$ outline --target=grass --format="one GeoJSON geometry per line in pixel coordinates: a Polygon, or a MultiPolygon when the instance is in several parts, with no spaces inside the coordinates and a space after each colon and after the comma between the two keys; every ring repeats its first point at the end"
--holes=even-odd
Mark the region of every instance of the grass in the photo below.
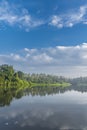
{"type": "Polygon", "coordinates": [[[31,83],[31,87],[35,87],[37,86],[40,87],[38,86],[43,87],[47,87],[45,86],[50,87],[68,87],[72,85],[69,83],[64,82],[62,83],[53,83],[55,84],[47,83],[31,83]]]}

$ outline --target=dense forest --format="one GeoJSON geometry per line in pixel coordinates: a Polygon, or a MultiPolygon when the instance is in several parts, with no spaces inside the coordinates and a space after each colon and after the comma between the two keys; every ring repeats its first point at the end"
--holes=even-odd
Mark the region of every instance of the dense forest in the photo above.
{"type": "Polygon", "coordinates": [[[14,86],[29,86],[33,85],[34,86],[38,86],[40,85],[45,86],[49,84],[51,87],[51,85],[54,86],[69,86],[70,84],[68,83],[68,79],[65,78],[61,76],[60,77],[51,75],[41,74],[27,74],[20,71],[15,71],[13,67],[14,66],[12,66],[5,64],[3,65],[1,65],[0,68],[0,85],[11,86],[9,85],[14,86]]]}
{"type": "Polygon", "coordinates": [[[17,86],[21,85],[25,85],[23,84],[28,85],[28,82],[27,81],[23,79],[23,75],[24,75],[21,71],[17,71],[17,73],[13,68],[13,66],[5,65],[1,65],[0,68],[0,85],[7,85],[5,86],[13,85],[17,86]]]}
{"type": "Polygon", "coordinates": [[[51,86],[62,87],[60,86],[64,87],[73,85],[74,86],[80,86],[78,87],[85,86],[86,88],[87,84],[87,77],[82,77],[71,79],[66,78],[62,76],[49,75],[45,74],[28,74],[24,73],[21,71],[15,71],[13,67],[13,66],[5,64],[3,65],[1,65],[0,68],[0,86],[7,86],[5,87],[9,86],[16,87],[25,86],[23,87],[28,86],[49,86],[47,85],[51,86]]]}

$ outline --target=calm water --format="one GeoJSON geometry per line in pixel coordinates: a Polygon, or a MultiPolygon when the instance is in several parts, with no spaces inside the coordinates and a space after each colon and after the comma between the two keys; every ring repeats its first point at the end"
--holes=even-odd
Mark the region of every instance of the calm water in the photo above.
{"type": "Polygon", "coordinates": [[[56,88],[50,89],[51,88],[46,89],[36,88],[38,89],[26,90],[19,90],[15,91],[11,90],[7,91],[0,90],[0,130],[87,130],[87,94],[86,90],[83,91],[82,89],[81,91],[70,89],[69,91],[68,89],[60,90],[56,88]]]}

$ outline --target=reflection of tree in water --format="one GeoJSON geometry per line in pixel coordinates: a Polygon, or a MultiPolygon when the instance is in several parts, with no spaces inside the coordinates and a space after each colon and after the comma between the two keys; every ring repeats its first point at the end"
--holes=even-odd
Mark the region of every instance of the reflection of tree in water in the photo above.
{"type": "Polygon", "coordinates": [[[84,93],[85,92],[87,92],[87,86],[77,85],[79,86],[73,86],[73,85],[69,88],[67,89],[72,90],[73,90],[84,93]]]}
{"type": "Polygon", "coordinates": [[[64,88],[60,87],[62,88],[56,87],[49,87],[45,86],[47,87],[34,87],[30,89],[28,87],[27,92],[27,94],[30,95],[34,96],[37,95],[37,96],[40,95],[40,96],[51,95],[59,93],[64,93],[67,89],[68,88],[64,88]]]}
{"type": "Polygon", "coordinates": [[[69,91],[73,90],[83,92],[81,93],[86,92],[87,92],[87,87],[86,86],[82,87],[83,86],[78,86],[64,87],[66,88],[60,87],[48,87],[46,86],[42,87],[38,86],[40,87],[25,88],[27,89],[22,88],[14,89],[11,88],[10,90],[10,88],[6,90],[4,89],[6,88],[0,88],[0,107],[7,106],[9,106],[13,99],[19,99],[23,96],[31,95],[34,96],[39,96],[37,95],[42,96],[51,95],[60,93],[64,93],[69,90],[69,91]]]}
{"type": "Polygon", "coordinates": [[[13,90],[11,89],[5,90],[5,88],[0,88],[0,105],[1,107],[5,106],[9,106],[11,102],[14,98],[18,98],[17,99],[22,97],[23,95],[23,90],[13,90]]]}
{"type": "Polygon", "coordinates": [[[10,102],[13,98],[11,91],[8,90],[7,92],[2,89],[2,91],[0,88],[0,106],[10,105],[10,102]]]}

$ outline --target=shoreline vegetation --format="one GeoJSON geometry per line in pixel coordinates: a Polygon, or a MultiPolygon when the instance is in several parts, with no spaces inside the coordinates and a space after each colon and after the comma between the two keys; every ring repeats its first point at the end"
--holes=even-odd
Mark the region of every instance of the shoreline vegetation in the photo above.
{"type": "Polygon", "coordinates": [[[33,87],[40,87],[38,86],[47,87],[45,86],[50,87],[67,87],[71,86],[71,82],[70,84],[67,79],[61,76],[60,77],[56,76],[49,75],[43,74],[35,74],[29,75],[31,74],[26,74],[20,71],[15,71],[13,67],[14,66],[12,66],[5,64],[3,65],[1,65],[0,68],[0,87],[2,86],[3,88],[3,85],[5,89],[8,88],[14,88],[18,87],[16,88],[24,87],[22,88],[28,87],[32,88],[33,87]]]}
{"type": "Polygon", "coordinates": [[[38,86],[47,87],[67,87],[71,86],[71,84],[67,82],[62,82],[64,83],[53,83],[55,84],[49,83],[33,83],[32,82],[31,87],[37,87],[35,86],[40,87],[38,86]]]}
{"type": "Polygon", "coordinates": [[[36,73],[30,74],[24,73],[21,71],[15,71],[13,67],[13,66],[5,64],[4,65],[0,65],[0,88],[6,88],[4,89],[13,88],[24,88],[29,87],[27,88],[40,87],[58,87],[62,88],[71,86],[86,87],[87,87],[87,77],[82,77],[70,79],[66,78],[62,76],[48,75],[50,74],[46,75],[48,74],[34,74],[36,73]]]}

